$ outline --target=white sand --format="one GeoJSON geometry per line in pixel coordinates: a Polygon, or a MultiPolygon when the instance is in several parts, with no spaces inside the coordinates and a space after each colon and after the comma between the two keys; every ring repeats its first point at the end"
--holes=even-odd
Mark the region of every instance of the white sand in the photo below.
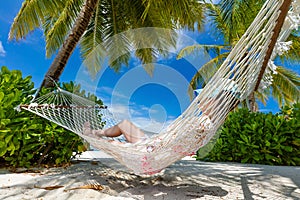
{"type": "Polygon", "coordinates": [[[121,199],[143,199],[147,200],[158,199],[182,200],[189,199],[244,199],[248,200],[257,199],[300,199],[300,167],[280,167],[257,165],[250,165],[227,163],[210,163],[191,160],[182,160],[172,165],[159,174],[154,176],[138,176],[128,172],[125,168],[105,154],[98,152],[87,153],[80,159],[88,161],[83,161],[66,168],[54,168],[42,171],[38,173],[12,173],[5,169],[0,169],[0,199],[29,199],[35,199],[44,200],[53,199],[57,200],[66,199],[78,200],[93,199],[104,199],[108,200],[121,199]],[[82,189],[68,190],[68,189],[88,184],[100,184],[105,188],[101,191],[90,189],[82,189]],[[50,190],[40,189],[48,186],[62,186],[61,188],[50,190]],[[92,162],[90,161],[95,155],[99,158],[92,162]]]}

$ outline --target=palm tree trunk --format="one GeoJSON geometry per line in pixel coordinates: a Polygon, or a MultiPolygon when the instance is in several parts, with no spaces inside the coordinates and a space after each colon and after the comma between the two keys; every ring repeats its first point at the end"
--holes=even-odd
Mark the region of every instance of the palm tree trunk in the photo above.
{"type": "Polygon", "coordinates": [[[249,96],[248,98],[249,102],[249,110],[252,112],[257,112],[258,110],[258,109],[255,98],[255,94],[253,91],[249,96]]]}
{"type": "MultiPolygon", "coordinates": [[[[40,88],[45,87],[53,87],[54,85],[53,80],[58,81],[69,59],[81,37],[83,35],[87,28],[92,16],[96,6],[98,2],[98,0],[86,0],[84,5],[81,10],[75,22],[73,27],[70,32],[52,63],[44,77],[44,79],[42,83],[40,88]]],[[[37,96],[39,92],[40,91],[38,91],[37,96]]]]}
{"type": "Polygon", "coordinates": [[[250,94],[248,98],[249,98],[250,109],[252,112],[256,112],[258,109],[255,99],[254,92],[257,91],[258,88],[267,66],[270,58],[271,56],[276,43],[281,30],[283,24],[291,4],[291,1],[293,0],[285,0],[281,6],[280,10],[281,12],[278,17],[277,22],[277,23],[274,28],[273,33],[270,44],[269,43],[268,49],[265,56],[260,73],[259,73],[257,81],[255,87],[254,91],[250,94]]]}
{"type": "Polygon", "coordinates": [[[274,28],[273,33],[270,44],[269,43],[268,49],[265,56],[260,73],[259,73],[257,81],[255,87],[254,91],[257,91],[258,88],[267,66],[270,58],[271,56],[276,43],[281,30],[283,24],[289,10],[291,3],[292,0],[284,0],[283,4],[281,6],[280,10],[281,12],[278,17],[277,22],[277,23],[274,28]]]}

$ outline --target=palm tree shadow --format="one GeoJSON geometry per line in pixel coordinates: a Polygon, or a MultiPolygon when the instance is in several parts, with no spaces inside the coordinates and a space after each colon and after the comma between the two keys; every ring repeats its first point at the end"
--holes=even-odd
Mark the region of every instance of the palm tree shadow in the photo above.
{"type": "MultiPolygon", "coordinates": [[[[218,198],[226,196],[229,192],[218,186],[209,186],[203,185],[196,182],[183,183],[185,182],[179,174],[170,173],[170,174],[164,172],[161,174],[153,176],[144,176],[136,175],[126,171],[121,170],[116,173],[110,171],[109,176],[107,173],[106,176],[107,186],[109,187],[109,191],[115,191],[115,194],[110,193],[110,195],[140,199],[139,198],[153,200],[151,199],[177,200],[187,200],[204,197],[205,196],[210,196],[218,198]]],[[[98,175],[103,176],[100,172],[98,175]]],[[[105,191],[102,192],[106,193],[105,191]]]]}
{"type": "Polygon", "coordinates": [[[161,199],[166,200],[190,200],[192,199],[204,197],[205,195],[217,197],[222,197],[227,196],[228,192],[220,187],[216,186],[206,186],[204,187],[196,185],[184,184],[169,186],[161,184],[156,185],[152,186],[146,185],[140,186],[127,190],[127,194],[131,195],[131,198],[133,195],[144,196],[145,200],[157,200],[161,199]]]}

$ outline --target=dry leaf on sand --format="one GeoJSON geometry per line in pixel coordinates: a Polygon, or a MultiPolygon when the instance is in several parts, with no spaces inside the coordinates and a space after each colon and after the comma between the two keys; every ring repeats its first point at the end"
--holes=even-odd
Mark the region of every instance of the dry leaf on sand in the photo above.
{"type": "Polygon", "coordinates": [[[104,189],[104,187],[102,185],[98,184],[90,184],[82,186],[81,186],[68,189],[64,190],[66,191],[80,189],[92,189],[100,191],[104,189]]]}
{"type": "Polygon", "coordinates": [[[53,190],[58,189],[63,187],[65,187],[60,185],[50,186],[43,187],[37,186],[35,185],[34,188],[42,189],[49,190],[53,190]]]}

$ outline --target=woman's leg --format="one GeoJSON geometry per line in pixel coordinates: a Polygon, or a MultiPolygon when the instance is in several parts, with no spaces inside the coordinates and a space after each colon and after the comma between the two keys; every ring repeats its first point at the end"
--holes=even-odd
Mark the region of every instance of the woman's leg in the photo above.
{"type": "Polygon", "coordinates": [[[131,122],[127,120],[124,120],[114,126],[104,130],[91,130],[88,122],[87,121],[84,125],[84,130],[88,130],[83,132],[85,133],[83,134],[96,136],[100,137],[102,136],[111,137],[117,137],[123,134],[127,141],[131,143],[134,143],[139,141],[142,139],[146,138],[146,136],[143,131],[142,131],[132,123],[131,122]]]}
{"type": "Polygon", "coordinates": [[[131,122],[127,120],[123,120],[123,121],[116,125],[110,128],[104,130],[102,134],[105,136],[110,137],[115,137],[119,136],[123,134],[127,141],[131,143],[133,143],[137,142],[146,137],[143,131],[142,131],[132,123],[131,122]]]}

